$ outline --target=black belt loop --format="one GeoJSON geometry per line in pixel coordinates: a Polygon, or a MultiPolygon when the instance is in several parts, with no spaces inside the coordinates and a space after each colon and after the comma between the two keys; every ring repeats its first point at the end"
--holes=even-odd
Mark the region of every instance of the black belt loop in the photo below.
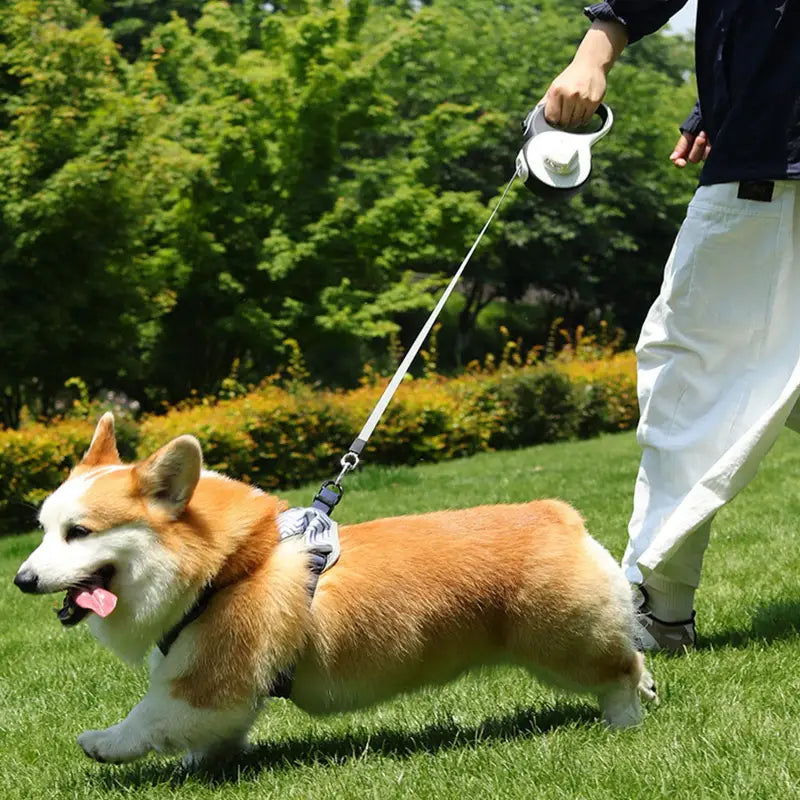
{"type": "Polygon", "coordinates": [[[331,516],[335,507],[341,499],[344,491],[340,484],[335,481],[330,480],[324,482],[317,493],[314,497],[311,507],[321,511],[328,516],[331,516]]]}
{"type": "Polygon", "coordinates": [[[737,198],[761,202],[772,202],[774,190],[775,185],[774,181],[764,180],[751,180],[749,181],[741,181],[738,186],[737,198]]]}

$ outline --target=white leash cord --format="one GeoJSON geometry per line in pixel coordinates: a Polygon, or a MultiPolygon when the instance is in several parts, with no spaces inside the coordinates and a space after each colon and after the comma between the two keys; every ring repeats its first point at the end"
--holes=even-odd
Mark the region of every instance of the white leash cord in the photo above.
{"type": "Polygon", "coordinates": [[[518,175],[516,170],[508,183],[486,222],[407,353],[388,384],[359,434],[340,461],[341,471],[336,479],[325,481],[316,495],[311,507],[330,515],[343,494],[342,479],[358,465],[360,456],[397,389],[401,383],[444,306],[455,288],[463,272],[518,175]]]}
{"type": "Polygon", "coordinates": [[[329,515],[343,494],[342,479],[358,465],[360,456],[372,434],[458,282],[463,272],[517,177],[532,188],[542,186],[548,191],[557,190],[566,198],[580,189],[587,182],[590,168],[590,146],[610,129],[613,119],[612,111],[604,104],[599,112],[604,127],[592,134],[570,134],[562,130],[555,140],[556,149],[535,150],[545,137],[551,137],[547,142],[554,143],[552,138],[560,129],[551,128],[544,118],[544,107],[540,104],[528,114],[523,125],[526,141],[516,160],[516,169],[479,234],[384,391],[359,434],[341,460],[341,470],[337,478],[323,483],[311,506],[329,515]],[[576,173],[572,182],[555,181],[550,175],[549,183],[544,183],[534,167],[538,165],[562,175],[574,171],[572,160],[565,161],[562,143],[564,137],[570,140],[573,156],[579,155],[578,143],[582,142],[583,152],[586,157],[583,162],[589,171],[576,173]]]}
{"type": "Polygon", "coordinates": [[[365,424],[351,446],[349,452],[357,456],[361,453],[394,395],[431,330],[443,308],[456,286],[469,261],[504,200],[517,176],[515,171],[475,241],[448,285],[384,391],[365,424]]]}

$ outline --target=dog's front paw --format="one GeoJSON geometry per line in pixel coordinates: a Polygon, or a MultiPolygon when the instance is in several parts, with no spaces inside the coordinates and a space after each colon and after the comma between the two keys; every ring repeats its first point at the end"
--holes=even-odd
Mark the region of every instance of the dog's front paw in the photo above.
{"type": "Polygon", "coordinates": [[[78,744],[87,756],[101,763],[123,763],[137,758],[141,753],[125,746],[124,740],[113,727],[105,730],[95,731],[85,731],[77,737],[78,744]]]}

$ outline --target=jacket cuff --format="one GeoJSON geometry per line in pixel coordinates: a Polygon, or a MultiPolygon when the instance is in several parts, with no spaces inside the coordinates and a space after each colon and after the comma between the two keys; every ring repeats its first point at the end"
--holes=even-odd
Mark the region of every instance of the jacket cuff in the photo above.
{"type": "Polygon", "coordinates": [[[699,102],[699,100],[690,114],[684,122],[680,126],[680,132],[695,135],[699,134],[704,128],[703,120],[699,102]]]}
{"type": "Polygon", "coordinates": [[[592,22],[597,21],[607,21],[620,23],[626,28],[628,35],[628,45],[643,37],[648,32],[643,30],[637,30],[636,26],[631,24],[627,16],[622,16],[617,13],[609,2],[599,2],[584,8],[584,13],[592,22]]]}

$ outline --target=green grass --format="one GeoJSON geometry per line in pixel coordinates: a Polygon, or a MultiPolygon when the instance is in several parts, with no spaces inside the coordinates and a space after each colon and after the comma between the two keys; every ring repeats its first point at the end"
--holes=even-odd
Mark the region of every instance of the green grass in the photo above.
{"type": "MultiPolygon", "coordinates": [[[[599,722],[591,699],[559,695],[533,682],[524,672],[508,669],[475,673],[442,690],[421,692],[363,712],[322,719],[310,718],[284,701],[272,701],[254,729],[255,752],[228,774],[210,778],[185,773],[174,758],[150,757],[137,765],[107,766],[87,761],[74,742],[83,728],[105,727],[121,718],[146,690],[144,671],[131,671],[94,643],[85,627],[64,632],[52,615],[53,598],[23,596],[10,584],[16,568],[38,540],[34,533],[0,541],[0,595],[4,616],[0,648],[0,799],[109,798],[446,798],[580,798],[600,800],[607,798],[800,798],[800,550],[798,546],[800,442],[786,434],[766,460],[755,483],[718,516],[697,607],[702,647],[689,657],[650,659],[663,701],[636,730],[609,733],[599,722]]],[[[638,453],[633,436],[626,434],[584,442],[553,445],[412,469],[367,469],[351,478],[337,517],[343,522],[421,510],[554,496],[568,500],[582,511],[593,534],[619,556],[622,552],[638,453]]],[[[308,503],[315,487],[285,495],[294,503],[308,503]]]]}

